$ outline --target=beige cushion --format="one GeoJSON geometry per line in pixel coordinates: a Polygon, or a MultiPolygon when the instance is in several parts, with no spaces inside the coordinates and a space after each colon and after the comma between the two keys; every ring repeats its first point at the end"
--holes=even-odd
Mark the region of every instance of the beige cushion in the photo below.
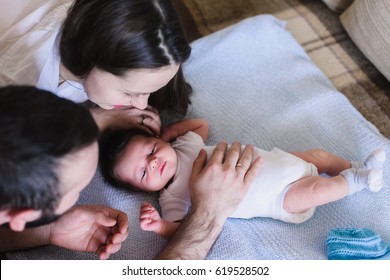
{"type": "Polygon", "coordinates": [[[344,27],[354,42],[365,55],[389,81],[390,79],[390,8],[390,0],[355,0],[353,4],[340,16],[341,21],[344,27]]]}
{"type": "Polygon", "coordinates": [[[345,10],[354,0],[322,0],[330,9],[337,12],[341,12],[345,10]]]}

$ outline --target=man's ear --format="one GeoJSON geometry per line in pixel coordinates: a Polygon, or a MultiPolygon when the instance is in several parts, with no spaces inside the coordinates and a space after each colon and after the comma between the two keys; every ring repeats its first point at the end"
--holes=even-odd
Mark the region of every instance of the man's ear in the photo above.
{"type": "Polygon", "coordinates": [[[9,210],[7,209],[2,209],[4,210],[0,210],[0,225],[2,225],[9,222],[9,213],[8,215],[9,210]]]}
{"type": "Polygon", "coordinates": [[[9,210],[7,214],[8,215],[8,219],[9,227],[14,231],[23,231],[25,228],[26,223],[36,220],[41,217],[42,213],[41,210],[29,209],[24,209],[22,210],[9,210]]]}

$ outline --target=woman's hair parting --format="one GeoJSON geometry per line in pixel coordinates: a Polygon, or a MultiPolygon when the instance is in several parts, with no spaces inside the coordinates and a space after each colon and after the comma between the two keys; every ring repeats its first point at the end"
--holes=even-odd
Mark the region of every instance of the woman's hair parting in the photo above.
{"type": "MultiPolygon", "coordinates": [[[[63,24],[60,45],[60,51],[61,61],[68,70],[82,78],[88,75],[94,67],[117,76],[123,76],[128,70],[144,68],[153,69],[173,64],[181,64],[189,58],[191,49],[184,32],[179,18],[170,0],[76,0],[70,9],[67,17],[63,24]]],[[[165,110],[183,117],[186,112],[190,102],[189,97],[192,90],[189,84],[185,82],[181,67],[178,73],[165,87],[151,96],[149,104],[161,111],[165,110]]]]}

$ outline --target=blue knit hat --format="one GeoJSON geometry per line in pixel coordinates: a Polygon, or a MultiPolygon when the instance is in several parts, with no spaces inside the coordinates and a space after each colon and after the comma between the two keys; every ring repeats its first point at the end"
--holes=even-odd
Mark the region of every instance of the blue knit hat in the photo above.
{"type": "Polygon", "coordinates": [[[327,239],[328,257],[331,260],[343,260],[366,259],[378,258],[390,252],[390,245],[382,240],[380,236],[369,229],[347,228],[337,228],[331,230],[327,239]]]}

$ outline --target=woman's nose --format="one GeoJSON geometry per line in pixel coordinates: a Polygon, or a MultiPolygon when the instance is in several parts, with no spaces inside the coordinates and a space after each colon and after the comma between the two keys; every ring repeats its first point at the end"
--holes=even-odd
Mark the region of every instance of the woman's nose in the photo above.
{"type": "Polygon", "coordinates": [[[148,102],[149,94],[147,95],[143,95],[137,96],[132,98],[131,103],[131,105],[141,110],[143,110],[148,106],[148,102]]]}

